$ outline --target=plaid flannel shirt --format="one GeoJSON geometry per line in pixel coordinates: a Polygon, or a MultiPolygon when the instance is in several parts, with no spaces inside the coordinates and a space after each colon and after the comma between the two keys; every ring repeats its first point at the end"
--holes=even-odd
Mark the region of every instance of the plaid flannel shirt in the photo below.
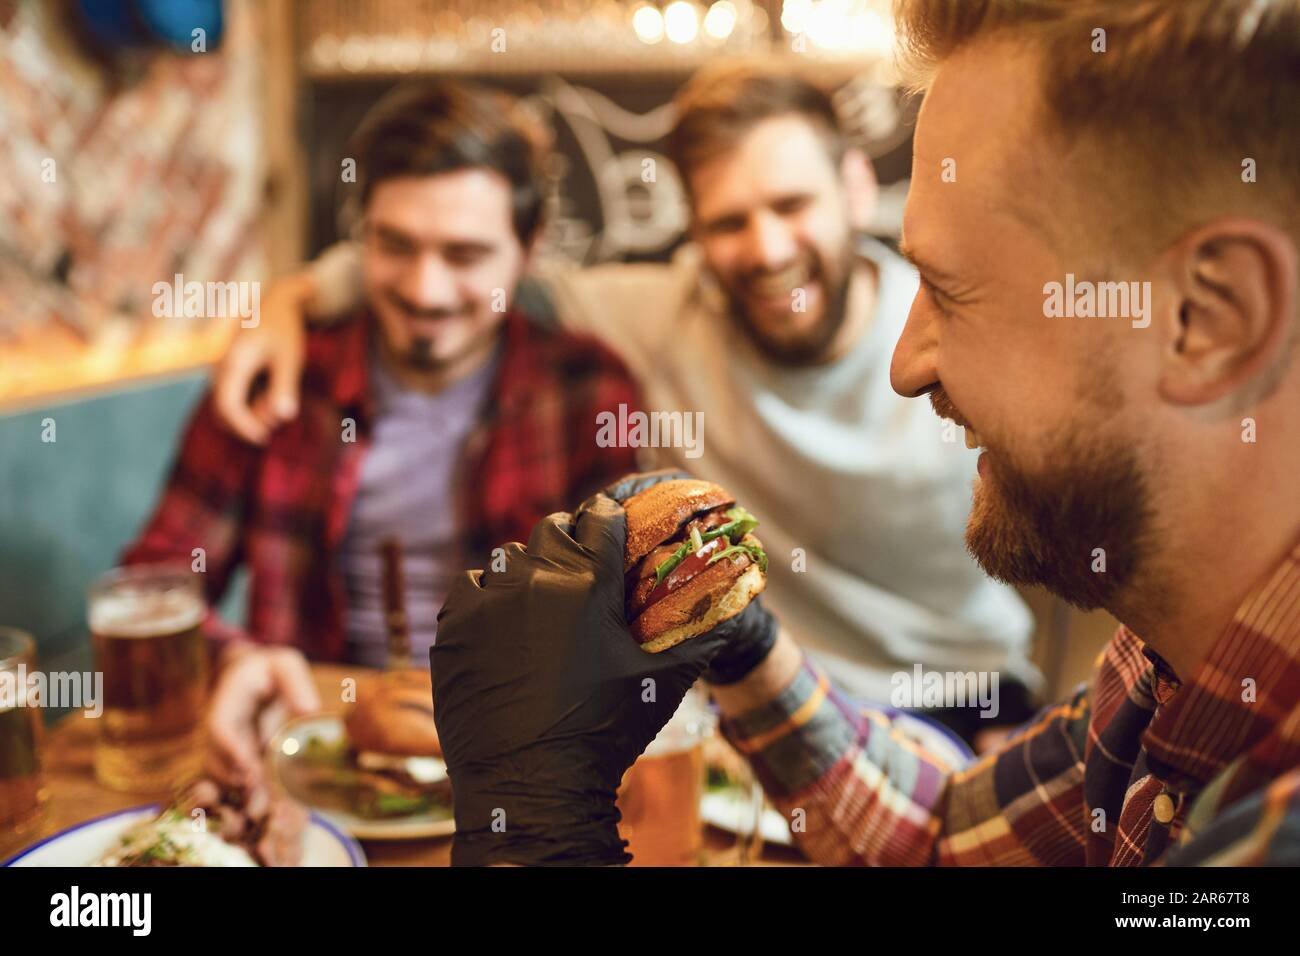
{"type": "MultiPolygon", "coordinates": [[[[204,549],[206,597],[214,604],[223,594],[236,567],[244,562],[251,571],[247,634],[210,615],[206,632],[217,643],[242,635],[261,643],[296,645],[314,659],[337,660],[345,656],[345,588],[336,558],[350,517],[374,415],[366,356],[373,319],[363,314],[349,321],[308,331],[299,417],[277,430],[265,448],[248,445],[229,433],[218,421],[210,393],[198,405],[155,513],[123,556],[123,563],[176,561],[191,565],[194,549],[204,549]]],[[[484,567],[492,548],[510,540],[526,541],[535,522],[548,513],[570,509],[608,482],[636,469],[636,449],[596,445],[597,413],[639,407],[639,393],[621,361],[594,340],[549,330],[514,312],[503,321],[501,358],[483,413],[462,450],[453,494],[464,517],[466,567],[484,567]]]]}
{"type": "Polygon", "coordinates": [[[1099,658],[1094,678],[1066,702],[1044,711],[999,750],[964,768],[952,768],[911,739],[882,712],[849,704],[808,661],[784,693],[759,709],[723,722],[725,736],[751,761],[770,798],[796,823],[796,839],[812,860],[831,865],[1300,865],[1300,544],[1246,599],[1193,678],[1182,685],[1164,661],[1122,626],[1099,658]]]}

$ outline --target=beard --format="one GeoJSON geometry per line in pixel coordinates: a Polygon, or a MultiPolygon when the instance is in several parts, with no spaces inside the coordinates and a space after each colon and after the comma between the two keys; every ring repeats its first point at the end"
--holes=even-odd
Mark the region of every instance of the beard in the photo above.
{"type": "Polygon", "coordinates": [[[727,288],[731,311],[757,348],[770,360],[778,364],[796,366],[816,365],[822,360],[839,333],[847,317],[846,309],[850,276],[854,258],[851,247],[847,247],[835,269],[828,269],[822,255],[812,253],[810,275],[822,283],[825,293],[825,301],[822,315],[814,326],[796,338],[778,338],[771,335],[747,315],[745,299],[734,286],[727,288]]]}
{"type": "MultiPolygon", "coordinates": [[[[1159,596],[1139,584],[1143,576],[1150,578],[1152,507],[1149,487],[1132,447],[1117,439],[1081,439],[1075,430],[1044,457],[1049,464],[1033,473],[1010,462],[1005,450],[993,451],[985,461],[985,475],[976,480],[973,504],[965,535],[968,550],[988,575],[1009,585],[1041,586],[1079,609],[1116,608],[1131,594],[1142,593],[1144,602],[1155,602],[1159,596]]],[[[936,410],[956,411],[941,390],[930,396],[936,410]]]]}
{"type": "Polygon", "coordinates": [[[423,371],[435,371],[443,364],[435,354],[433,341],[427,337],[417,336],[412,339],[405,357],[408,364],[414,368],[423,371]]]}
{"type": "MultiPolygon", "coordinates": [[[[471,339],[450,353],[443,345],[443,351],[439,352],[439,342],[433,337],[410,328],[407,333],[405,342],[387,340],[390,355],[398,362],[413,371],[423,373],[436,372],[453,365],[474,349],[477,343],[471,339]]],[[[448,309],[434,309],[418,307],[394,291],[386,290],[383,296],[389,313],[401,318],[394,321],[408,323],[417,319],[446,320],[464,320],[472,318],[473,310],[469,305],[448,309]]]]}

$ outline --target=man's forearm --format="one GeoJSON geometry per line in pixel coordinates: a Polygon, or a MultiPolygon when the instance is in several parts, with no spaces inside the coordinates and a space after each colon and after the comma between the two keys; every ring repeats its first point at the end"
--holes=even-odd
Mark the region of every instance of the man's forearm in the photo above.
{"type": "Polygon", "coordinates": [[[274,297],[300,314],[310,314],[317,310],[317,286],[309,267],[302,267],[298,271],[286,274],[275,279],[268,293],[268,297],[274,297]]]}
{"type": "Polygon", "coordinates": [[[929,785],[914,793],[917,769],[928,784],[936,783],[944,771],[937,766],[922,768],[927,760],[914,745],[893,739],[887,716],[863,711],[839,695],[789,635],[782,631],[768,656],[750,675],[733,685],[711,688],[722,714],[721,731],[735,748],[747,758],[770,799],[789,820],[797,841],[811,860],[828,865],[863,863],[914,865],[932,861],[937,828],[925,821],[934,810],[939,787],[929,785]],[[890,777],[904,767],[897,781],[890,777]]]}
{"type": "Polygon", "coordinates": [[[738,716],[765,705],[780,695],[790,684],[798,672],[802,661],[802,651],[783,628],[766,658],[747,676],[734,684],[711,686],[712,695],[723,716],[738,716]]]}
{"type": "Polygon", "coordinates": [[[302,313],[310,322],[317,324],[329,324],[352,313],[361,304],[363,297],[361,251],[360,244],[354,241],[340,241],[324,250],[317,258],[306,264],[299,273],[310,292],[310,300],[303,302],[302,313]]]}
{"type": "Polygon", "coordinates": [[[301,265],[296,271],[277,277],[270,286],[262,311],[276,321],[289,318],[293,321],[322,325],[329,325],[351,314],[363,300],[361,255],[358,243],[345,240],[328,247],[314,259],[301,265]]]}

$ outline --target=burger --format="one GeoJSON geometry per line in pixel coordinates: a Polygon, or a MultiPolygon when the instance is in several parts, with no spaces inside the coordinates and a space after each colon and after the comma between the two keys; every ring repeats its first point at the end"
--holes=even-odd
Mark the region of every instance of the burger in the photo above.
{"type": "Polygon", "coordinates": [[[625,559],[625,616],[634,637],[644,650],[655,654],[705,632],[740,613],[766,585],[767,558],[760,541],[751,533],[758,523],[724,488],[705,480],[684,479],[659,482],[625,501],[627,528],[625,559]]]}
{"type": "Polygon", "coordinates": [[[345,719],[345,728],[357,771],[354,811],[369,819],[420,813],[450,798],[450,787],[434,719],[432,687],[430,672],[413,668],[389,671],[363,686],[345,719]]]}

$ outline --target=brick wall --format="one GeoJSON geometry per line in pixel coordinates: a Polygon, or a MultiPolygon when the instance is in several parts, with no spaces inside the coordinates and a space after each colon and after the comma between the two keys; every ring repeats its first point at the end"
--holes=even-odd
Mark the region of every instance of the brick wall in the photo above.
{"type": "Polygon", "coordinates": [[[259,103],[260,54],[249,0],[227,0],[227,31],[219,50],[190,55],[164,52],[133,53],[110,69],[88,54],[75,35],[63,4],[18,0],[0,0],[0,235],[0,402],[200,364],[218,350],[230,323],[219,317],[154,319],[153,284],[181,273],[186,280],[261,280],[265,262],[257,226],[264,178],[259,103]]]}

